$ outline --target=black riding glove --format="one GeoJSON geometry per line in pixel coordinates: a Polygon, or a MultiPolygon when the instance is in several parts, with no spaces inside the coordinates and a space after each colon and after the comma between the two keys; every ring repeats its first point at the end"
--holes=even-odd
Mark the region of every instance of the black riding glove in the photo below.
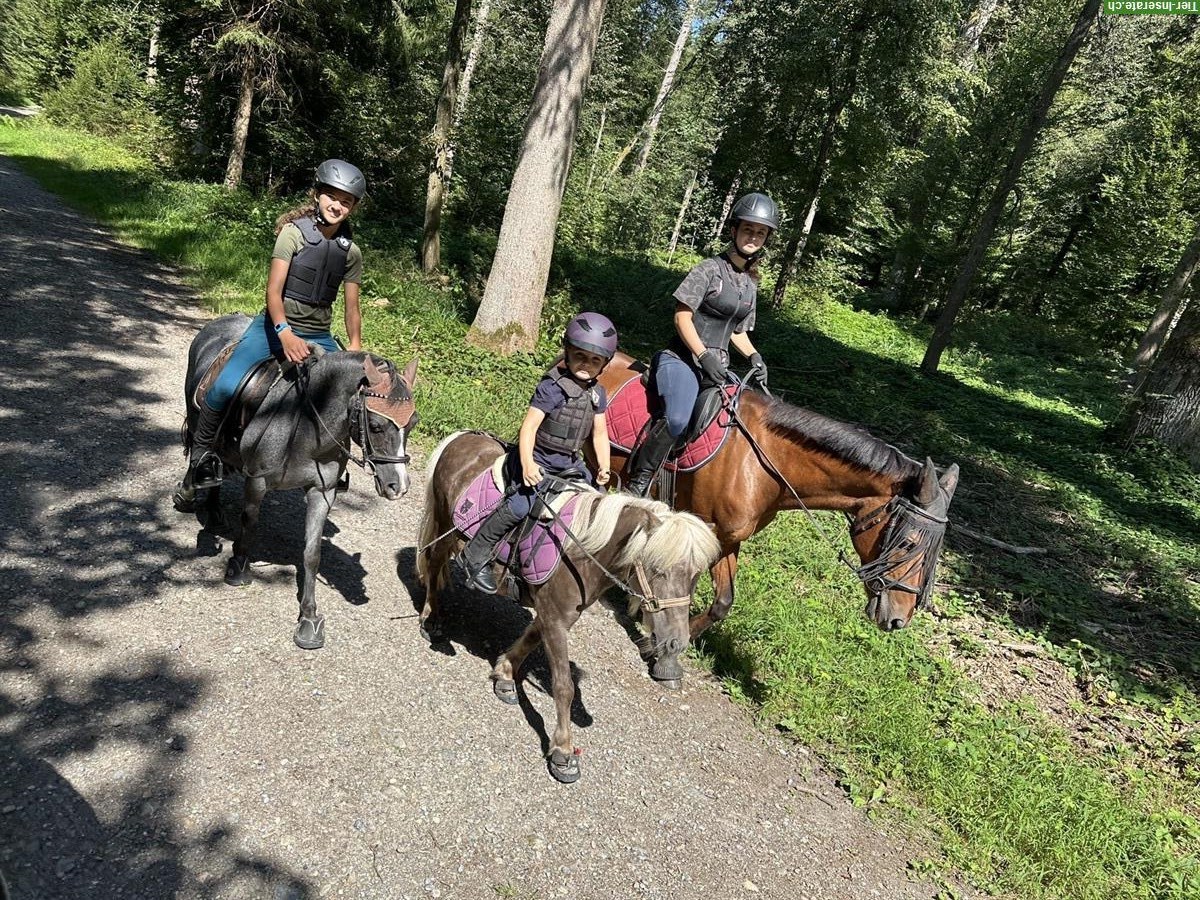
{"type": "Polygon", "coordinates": [[[761,387],[766,392],[768,383],[768,372],[767,367],[761,353],[755,352],[749,357],[749,361],[752,367],[751,376],[761,387]]]}
{"type": "Polygon", "coordinates": [[[697,358],[697,362],[707,378],[712,382],[719,385],[725,382],[728,369],[717,352],[709,348],[697,358]]]}

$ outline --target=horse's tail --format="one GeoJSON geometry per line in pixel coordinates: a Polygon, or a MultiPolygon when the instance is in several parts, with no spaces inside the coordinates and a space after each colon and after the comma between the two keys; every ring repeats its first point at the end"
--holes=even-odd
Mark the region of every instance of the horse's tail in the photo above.
{"type": "Polygon", "coordinates": [[[464,432],[459,431],[448,436],[439,443],[428,458],[425,467],[426,477],[424,510],[419,527],[416,561],[416,571],[421,581],[428,584],[428,556],[427,551],[438,537],[438,529],[437,511],[435,507],[434,489],[436,468],[441,455],[449,444],[464,432]]]}

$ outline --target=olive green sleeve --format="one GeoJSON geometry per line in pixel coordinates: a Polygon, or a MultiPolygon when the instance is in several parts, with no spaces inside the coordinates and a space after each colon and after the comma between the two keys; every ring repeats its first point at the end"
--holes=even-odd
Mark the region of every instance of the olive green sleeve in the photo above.
{"type": "Polygon", "coordinates": [[[289,261],[299,252],[303,244],[303,237],[298,227],[293,223],[287,223],[280,232],[276,240],[271,258],[289,261]]]}
{"type": "Polygon", "coordinates": [[[362,253],[357,244],[353,243],[347,253],[346,271],[343,280],[346,283],[361,284],[362,277],[363,261],[362,253]]]}

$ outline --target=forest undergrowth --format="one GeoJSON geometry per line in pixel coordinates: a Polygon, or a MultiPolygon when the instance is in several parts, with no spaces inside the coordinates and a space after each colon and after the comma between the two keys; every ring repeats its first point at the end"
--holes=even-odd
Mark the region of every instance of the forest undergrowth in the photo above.
{"type": "MultiPolygon", "coordinates": [[[[949,535],[934,606],[902,633],[882,634],[862,616],[863,591],[803,516],[783,517],[745,547],[733,614],[693,651],[762,722],[819,751],[853,802],[890,827],[932,836],[914,870],[960,875],[1001,896],[1087,899],[1200,897],[1200,480],[1184,463],[1151,445],[1114,446],[1105,431],[1118,409],[1117,360],[1100,355],[1088,343],[1028,321],[989,319],[987,330],[964,328],[933,379],[918,374],[927,328],[833,300],[801,276],[781,312],[761,314],[754,340],[771,364],[771,385],[789,401],[862,425],[915,457],[963,467],[951,518],[972,530],[1039,553],[1011,553],[953,531],[949,535]]],[[[580,308],[598,309],[619,323],[623,348],[645,357],[666,339],[668,295],[695,257],[611,254],[559,245],[536,352],[499,358],[465,342],[495,236],[447,228],[444,276],[422,277],[413,262],[419,230],[375,217],[367,207],[355,226],[365,253],[364,340],[368,347],[401,362],[420,355],[418,395],[425,445],[458,428],[483,428],[509,437],[568,317],[580,308]]],[[[220,186],[165,180],[150,164],[108,142],[40,124],[0,120],[0,150],[46,187],[128,240],[181,267],[214,311],[260,309],[274,219],[290,200],[226,193],[220,186]]],[[[826,530],[848,544],[838,517],[826,515],[826,530]]]]}

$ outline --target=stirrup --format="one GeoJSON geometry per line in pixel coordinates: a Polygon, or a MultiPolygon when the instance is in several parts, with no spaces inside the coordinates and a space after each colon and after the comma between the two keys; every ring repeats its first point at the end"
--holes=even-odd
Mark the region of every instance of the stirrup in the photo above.
{"type": "Polygon", "coordinates": [[[207,489],[220,486],[223,481],[223,464],[219,457],[213,452],[209,451],[196,462],[189,472],[189,477],[185,480],[193,490],[207,489]]]}

